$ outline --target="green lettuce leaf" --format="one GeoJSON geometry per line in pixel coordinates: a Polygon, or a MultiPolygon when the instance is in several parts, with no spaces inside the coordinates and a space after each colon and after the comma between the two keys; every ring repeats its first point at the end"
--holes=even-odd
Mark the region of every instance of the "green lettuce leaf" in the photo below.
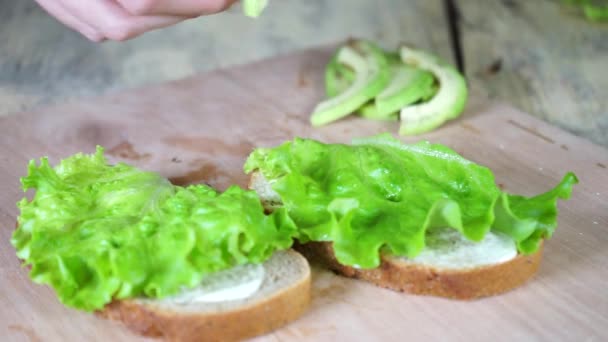
{"type": "Polygon", "coordinates": [[[578,182],[574,174],[568,173],[556,188],[544,194],[530,198],[503,193],[495,184],[492,172],[487,168],[467,160],[445,146],[422,142],[410,145],[404,144],[387,134],[374,137],[355,140],[352,145],[326,144],[312,140],[298,138],[271,149],[257,148],[249,157],[245,165],[245,172],[259,171],[272,182],[273,189],[281,196],[284,206],[299,228],[298,238],[303,241],[332,241],[336,257],[342,264],[363,268],[374,268],[380,265],[380,252],[410,257],[418,255],[424,247],[426,232],[435,228],[452,227],[472,241],[480,241],[491,228],[514,238],[521,253],[532,253],[537,250],[541,240],[550,237],[556,226],[556,202],[558,198],[568,198],[573,185],[578,182]]]}
{"type": "Polygon", "coordinates": [[[233,187],[220,194],[205,185],[196,185],[185,188],[174,186],[158,174],[139,170],[126,164],[108,165],[103,155],[103,149],[99,148],[94,155],[78,154],[62,161],[53,169],[44,157],[38,166],[34,160],[30,162],[28,174],[22,181],[24,191],[35,189],[33,200],[25,198],[18,203],[19,210],[18,227],[13,234],[11,242],[26,266],[31,266],[30,276],[33,282],[50,285],[65,305],[89,311],[101,308],[113,299],[141,296],[159,298],[196,285],[208,274],[240,264],[264,262],[275,250],[289,248],[296,227],[283,210],[266,217],[256,193],[233,187]]]}

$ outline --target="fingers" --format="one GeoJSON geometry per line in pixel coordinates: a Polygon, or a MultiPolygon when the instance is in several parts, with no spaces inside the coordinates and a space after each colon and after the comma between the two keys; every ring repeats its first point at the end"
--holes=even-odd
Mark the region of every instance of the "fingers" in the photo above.
{"type": "Polygon", "coordinates": [[[82,21],[70,13],[59,1],[37,0],[35,1],[46,11],[65,25],[82,34],[90,40],[97,42],[104,40],[104,37],[96,29],[82,21]]]}
{"type": "Polygon", "coordinates": [[[111,0],[84,1],[62,0],[61,2],[66,10],[68,11],[75,17],[91,26],[105,38],[112,40],[123,41],[137,36],[147,31],[164,27],[175,24],[188,18],[181,16],[155,15],[149,16],[143,16],[133,15],[128,12],[117,3],[111,0]]]}
{"type": "Polygon", "coordinates": [[[115,0],[130,13],[136,15],[172,15],[192,17],[217,13],[225,10],[231,6],[237,0],[115,0]]]}
{"type": "Polygon", "coordinates": [[[85,1],[79,0],[36,0],[45,10],[69,27],[81,33],[89,39],[97,42],[107,39],[120,41],[130,39],[148,31],[172,25],[184,20],[191,18],[223,11],[232,5],[236,0],[89,0],[85,1]]]}

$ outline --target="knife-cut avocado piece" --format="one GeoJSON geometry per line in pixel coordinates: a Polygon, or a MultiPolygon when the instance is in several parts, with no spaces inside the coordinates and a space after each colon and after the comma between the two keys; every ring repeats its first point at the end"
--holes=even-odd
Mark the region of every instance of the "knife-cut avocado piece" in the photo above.
{"type": "Polygon", "coordinates": [[[427,70],[433,73],[439,84],[439,88],[436,94],[429,101],[402,108],[400,112],[401,125],[399,132],[402,135],[411,135],[423,133],[436,128],[441,125],[446,121],[458,117],[462,112],[465,106],[467,99],[468,91],[465,79],[454,67],[442,61],[433,55],[406,47],[402,47],[401,52],[401,57],[404,63],[421,69],[427,70]]]}
{"type": "Polygon", "coordinates": [[[372,120],[389,121],[397,121],[399,118],[399,111],[396,111],[387,113],[379,112],[378,109],[372,101],[362,107],[357,113],[361,117],[372,120]]]}
{"type": "Polygon", "coordinates": [[[375,99],[375,105],[379,115],[389,115],[428,96],[434,92],[433,85],[435,81],[432,73],[421,69],[416,68],[403,64],[393,66],[392,78],[389,84],[375,99]]]}
{"type": "Polygon", "coordinates": [[[422,102],[425,102],[429,100],[433,97],[435,96],[439,89],[439,86],[437,82],[434,82],[432,86],[429,90],[429,92],[424,95],[421,99],[422,102]]]}
{"type": "MultiPolygon", "coordinates": [[[[334,97],[345,91],[354,81],[355,77],[355,73],[345,65],[341,64],[337,61],[337,52],[326,67],[325,80],[326,94],[328,98],[334,97]]],[[[362,106],[355,114],[359,115],[368,119],[377,120],[385,120],[394,121],[398,120],[398,111],[392,113],[380,115],[372,100],[362,106]]]]}
{"type": "Polygon", "coordinates": [[[254,18],[260,16],[261,14],[268,4],[268,0],[241,0],[242,2],[243,13],[247,16],[252,17],[254,18]]]}
{"type": "Polygon", "coordinates": [[[392,75],[391,81],[387,87],[376,97],[374,102],[371,102],[362,107],[358,113],[362,117],[375,120],[398,120],[400,111],[403,107],[432,98],[436,93],[438,88],[432,73],[405,65],[401,63],[392,66],[392,75]]]}
{"type": "Polygon", "coordinates": [[[399,51],[388,51],[384,50],[383,52],[386,58],[389,65],[393,65],[402,64],[402,62],[399,51]]]}
{"type": "MultiPolygon", "coordinates": [[[[347,89],[354,81],[355,77],[354,71],[345,65],[338,62],[338,53],[337,52],[326,66],[325,75],[326,95],[330,98],[335,96],[347,89]]],[[[387,51],[383,51],[386,58],[387,62],[391,68],[398,64],[402,64],[400,56],[398,52],[387,51]]]]}
{"type": "MultiPolygon", "coordinates": [[[[398,120],[399,110],[404,107],[418,101],[423,101],[433,96],[436,92],[436,88],[433,76],[430,72],[405,65],[397,52],[384,52],[390,68],[391,80],[381,93],[378,94],[373,101],[362,106],[357,113],[362,117],[375,120],[398,120]]],[[[354,72],[346,66],[338,62],[336,53],[327,65],[325,75],[326,95],[330,98],[339,94],[346,89],[353,83],[355,76],[354,72]]]]}
{"type": "Polygon", "coordinates": [[[354,82],[345,90],[338,95],[322,102],[317,105],[313,111],[310,121],[313,126],[321,126],[344,117],[354,112],[364,104],[379,94],[390,81],[390,73],[385,55],[378,47],[366,41],[356,40],[340,48],[337,55],[337,62],[345,65],[354,71],[355,77],[354,82]]]}
{"type": "Polygon", "coordinates": [[[325,74],[325,80],[326,96],[330,98],[334,97],[345,91],[355,80],[355,74],[353,70],[342,64],[338,63],[338,56],[339,50],[332,58],[326,67],[325,74]]]}
{"type": "MultiPolygon", "coordinates": [[[[338,95],[348,88],[353,83],[355,76],[354,72],[344,65],[337,62],[337,53],[330,61],[326,67],[325,80],[326,94],[329,99],[338,95]]],[[[397,111],[388,114],[384,113],[379,113],[372,100],[362,106],[355,114],[359,115],[368,119],[375,120],[383,120],[394,121],[398,120],[399,112],[397,111]]]]}

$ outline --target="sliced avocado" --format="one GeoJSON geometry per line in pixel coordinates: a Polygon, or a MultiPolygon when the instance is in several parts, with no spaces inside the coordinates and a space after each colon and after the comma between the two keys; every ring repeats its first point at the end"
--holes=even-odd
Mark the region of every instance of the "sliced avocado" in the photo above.
{"type": "MultiPolygon", "coordinates": [[[[346,90],[355,80],[355,72],[347,66],[338,62],[338,52],[332,58],[326,67],[325,74],[325,78],[326,94],[329,98],[333,97],[346,90]]],[[[402,64],[400,56],[397,52],[393,52],[383,51],[390,68],[391,67],[398,64],[402,64]]]]}
{"type": "MultiPolygon", "coordinates": [[[[427,99],[431,97],[435,94],[436,90],[434,79],[432,73],[405,65],[397,52],[384,52],[390,67],[391,80],[381,93],[376,96],[375,100],[364,105],[360,109],[357,114],[364,118],[376,120],[398,120],[399,110],[404,107],[418,101],[427,99]]],[[[355,75],[353,71],[346,66],[338,62],[336,53],[327,65],[325,74],[326,94],[329,98],[336,96],[349,87],[354,81],[355,75]]]]}
{"type": "MultiPolygon", "coordinates": [[[[326,94],[328,98],[334,97],[345,91],[354,81],[355,77],[355,73],[345,65],[338,63],[336,54],[330,61],[326,67],[325,80],[326,94]]],[[[398,120],[398,110],[393,113],[380,115],[373,101],[370,101],[362,106],[356,114],[357,114],[368,119],[377,120],[387,120],[394,121],[398,120]]]]}
{"type": "Polygon", "coordinates": [[[437,82],[434,82],[428,93],[424,95],[421,99],[422,102],[425,102],[429,100],[433,97],[435,96],[439,89],[439,86],[437,82]]]}
{"type": "Polygon", "coordinates": [[[436,94],[427,102],[405,107],[401,109],[400,114],[401,124],[399,132],[402,135],[411,135],[423,133],[431,130],[441,125],[446,121],[458,117],[462,112],[465,106],[467,99],[468,91],[465,79],[455,68],[436,57],[422,51],[416,50],[406,47],[402,47],[401,52],[401,57],[404,63],[422,69],[427,70],[433,73],[439,84],[439,88],[436,94]]]}
{"type": "Polygon", "coordinates": [[[345,90],[336,96],[320,103],[314,109],[310,119],[313,126],[320,126],[342,118],[354,112],[364,104],[379,94],[390,81],[390,73],[385,55],[380,49],[371,43],[365,41],[357,40],[339,49],[337,56],[337,62],[345,65],[354,71],[355,77],[354,82],[345,90]]]}
{"type": "Polygon", "coordinates": [[[387,113],[379,112],[374,102],[370,102],[362,107],[357,113],[360,116],[364,118],[373,120],[390,121],[397,121],[399,118],[399,111],[396,111],[387,113]]]}
{"type": "Polygon", "coordinates": [[[393,67],[392,78],[389,84],[375,99],[375,105],[380,115],[393,113],[428,96],[433,92],[434,77],[430,72],[416,68],[403,64],[398,64],[393,67]]]}
{"type": "Polygon", "coordinates": [[[263,11],[268,4],[268,0],[241,0],[242,2],[243,13],[247,16],[252,17],[254,18],[260,16],[263,11]]]}
{"type": "Polygon", "coordinates": [[[428,72],[401,64],[393,67],[391,83],[375,98],[375,101],[367,103],[357,113],[362,117],[374,120],[382,120],[395,121],[399,120],[399,113],[402,108],[420,101],[425,101],[434,96],[437,90],[432,74],[428,72]]]}
{"type": "Polygon", "coordinates": [[[330,98],[334,97],[345,91],[355,80],[355,73],[350,69],[346,66],[339,63],[338,60],[338,52],[332,58],[326,67],[325,78],[326,96],[330,98]]]}
{"type": "MultiPolygon", "coordinates": [[[[361,117],[374,120],[380,120],[395,121],[399,120],[400,110],[404,107],[419,102],[427,101],[435,95],[438,89],[432,74],[429,73],[422,77],[418,76],[410,83],[397,74],[393,76],[393,80],[395,89],[401,88],[398,93],[394,93],[392,96],[386,97],[388,93],[392,93],[392,90],[386,93],[387,89],[391,88],[390,84],[382,93],[377,96],[374,102],[369,102],[360,109],[358,113],[361,117]],[[381,96],[384,92],[385,96],[381,96]],[[430,75],[430,78],[426,77],[430,75]]],[[[419,69],[414,70],[427,73],[419,69]]]]}
{"type": "Polygon", "coordinates": [[[393,65],[402,64],[402,62],[399,51],[386,51],[384,50],[383,52],[386,58],[389,65],[393,65]]]}

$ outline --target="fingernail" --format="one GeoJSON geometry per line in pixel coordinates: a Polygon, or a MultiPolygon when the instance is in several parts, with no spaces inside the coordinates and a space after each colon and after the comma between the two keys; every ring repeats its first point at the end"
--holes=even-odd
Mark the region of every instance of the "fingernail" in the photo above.
{"type": "Polygon", "coordinates": [[[105,40],[105,37],[98,32],[97,31],[89,30],[84,30],[80,32],[88,39],[93,42],[99,43],[105,40]]]}

